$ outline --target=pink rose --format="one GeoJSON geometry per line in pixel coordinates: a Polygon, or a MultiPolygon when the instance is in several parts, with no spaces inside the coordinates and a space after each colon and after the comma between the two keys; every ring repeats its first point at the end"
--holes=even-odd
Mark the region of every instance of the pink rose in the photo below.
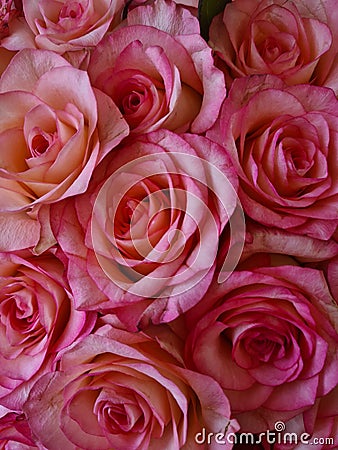
{"type": "MultiPolygon", "coordinates": [[[[305,235],[292,234],[286,231],[277,228],[262,226],[252,221],[246,220],[246,240],[241,259],[244,260],[252,256],[253,260],[257,257],[257,253],[273,253],[285,255],[293,257],[301,263],[312,263],[315,269],[317,265],[321,270],[324,264],[332,260],[332,270],[334,270],[333,260],[338,256],[338,243],[332,239],[325,241],[319,239],[315,239],[305,235]]],[[[336,278],[333,272],[332,281],[336,278]]]]}
{"type": "Polygon", "coordinates": [[[194,133],[202,133],[212,126],[218,116],[219,110],[226,93],[223,73],[214,67],[211,50],[199,34],[198,20],[186,10],[172,2],[165,2],[160,0],[151,5],[137,7],[128,14],[126,25],[105,37],[93,52],[88,69],[93,85],[109,95],[119,107],[134,134],[148,132],[163,128],[181,132],[190,131],[194,133]]]}
{"type": "Polygon", "coordinates": [[[288,84],[313,83],[319,85],[326,85],[338,91],[337,77],[338,73],[337,45],[336,41],[337,37],[338,17],[335,0],[320,2],[313,0],[237,0],[226,6],[224,13],[217,16],[212,23],[210,30],[210,44],[216,50],[217,54],[225,63],[231,78],[243,77],[247,75],[268,73],[278,75],[288,84]]]}
{"type": "MultiPolygon", "coordinates": [[[[304,418],[304,428],[311,436],[312,446],[313,450],[332,450],[337,443],[338,429],[338,388],[336,388],[327,395],[318,401],[313,409],[303,414],[304,418]]],[[[297,450],[301,450],[300,446],[295,449],[297,450]]]]}
{"type": "MultiPolygon", "coordinates": [[[[114,20],[119,18],[124,4],[123,0],[80,0],[76,1],[70,0],[55,1],[45,0],[23,0],[23,9],[25,18],[34,36],[35,43],[36,47],[53,51],[61,54],[67,51],[75,51],[90,47],[95,47],[107,31],[114,20]]],[[[17,31],[16,44],[18,49],[26,47],[26,41],[22,35],[23,24],[17,31]]]]}
{"type": "Polygon", "coordinates": [[[290,444],[290,439],[275,445],[276,450],[304,450],[305,446],[311,445],[311,449],[316,450],[331,450],[335,448],[336,438],[338,435],[338,388],[336,388],[324,397],[318,400],[314,406],[298,416],[292,419],[285,424],[285,431],[282,436],[288,433],[293,433],[298,437],[298,441],[293,440],[290,444]],[[302,435],[307,439],[307,444],[299,442],[302,435]]]}
{"type": "Polygon", "coordinates": [[[38,374],[50,369],[53,355],[60,351],[90,331],[93,326],[95,315],[75,310],[68,290],[62,278],[63,272],[63,266],[55,256],[48,254],[37,257],[26,255],[0,253],[0,404],[13,409],[19,409],[28,394],[29,388],[38,374]]]}
{"type": "Polygon", "coordinates": [[[256,432],[274,429],[274,422],[289,420],[315,404],[316,400],[328,394],[337,384],[338,361],[336,355],[338,336],[334,326],[337,326],[337,306],[330,294],[322,272],[307,268],[286,265],[273,267],[261,267],[234,272],[224,284],[212,285],[201,303],[187,315],[187,327],[191,330],[186,343],[186,357],[188,366],[212,377],[221,384],[229,398],[233,413],[238,420],[243,431],[256,432]]]}
{"type": "MultiPolygon", "coordinates": [[[[153,448],[177,449],[181,448],[198,449],[211,447],[196,443],[193,437],[204,428],[213,433],[221,432],[225,434],[236,431],[238,427],[236,421],[230,421],[229,404],[219,385],[207,376],[196,373],[179,366],[171,356],[161,349],[157,343],[140,334],[124,334],[107,326],[107,330],[100,330],[101,335],[90,335],[79,344],[64,354],[60,362],[60,370],[41,377],[33,388],[24,410],[33,433],[42,444],[50,450],[72,450],[76,448],[86,449],[145,450],[153,448]]],[[[223,444],[212,448],[231,449],[230,445],[223,444]]]]}
{"type": "Polygon", "coordinates": [[[170,321],[197,303],[203,296],[211,281],[215,268],[219,237],[235,208],[237,199],[235,190],[237,181],[232,165],[222,148],[203,137],[190,135],[179,136],[166,130],[161,130],[127,142],[113,152],[96,171],[88,191],[84,194],[60,203],[52,208],[51,215],[52,230],[58,242],[68,259],[68,277],[77,308],[88,310],[113,310],[131,330],[150,321],[156,323],[170,321]]]}
{"type": "MultiPolygon", "coordinates": [[[[308,267],[314,268],[320,270],[324,273],[329,288],[332,296],[338,303],[338,256],[336,251],[335,256],[329,257],[323,260],[317,260],[314,258],[309,262],[307,258],[305,258],[305,262],[308,267]]],[[[327,249],[332,248],[333,240],[325,242],[327,245],[327,249]]],[[[335,245],[338,246],[338,243],[334,242],[335,245]]]]}
{"type": "MultiPolygon", "coordinates": [[[[286,231],[277,228],[262,226],[250,220],[246,220],[246,230],[245,244],[241,255],[239,268],[256,268],[259,259],[266,261],[263,264],[267,266],[274,265],[288,264],[301,265],[322,271],[326,279],[327,284],[331,294],[334,299],[338,300],[338,243],[335,239],[335,236],[326,241],[309,237],[305,235],[292,234],[286,231]]],[[[222,247],[218,253],[222,255],[222,247]]]]}
{"type": "Polygon", "coordinates": [[[219,119],[214,128],[208,133],[208,137],[225,146],[231,155],[240,179],[239,197],[246,213],[252,218],[263,225],[275,227],[291,232],[325,240],[329,239],[337,228],[338,156],[337,137],[338,129],[338,105],[336,97],[330,89],[307,85],[301,85],[286,87],[279,78],[267,75],[242,78],[234,81],[229,97],[224,103],[219,119]]]}
{"type": "Polygon", "coordinates": [[[87,74],[74,68],[61,57],[52,52],[41,50],[23,50],[14,57],[1,77],[0,84],[1,99],[0,122],[1,161],[0,166],[0,212],[33,211],[33,218],[38,205],[51,203],[86,190],[94,168],[103,158],[128,132],[128,127],[115,106],[109,98],[102,93],[92,89],[87,74]]]}
{"type": "Polygon", "coordinates": [[[29,426],[25,417],[23,413],[9,412],[0,418],[0,444],[2,450],[29,450],[38,448],[34,443],[29,426]]]}

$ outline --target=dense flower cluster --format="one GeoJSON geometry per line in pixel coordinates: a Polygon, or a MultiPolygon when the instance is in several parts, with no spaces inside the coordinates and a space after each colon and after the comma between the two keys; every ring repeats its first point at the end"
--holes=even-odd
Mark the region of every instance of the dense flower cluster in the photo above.
{"type": "Polygon", "coordinates": [[[0,448],[6,450],[73,450],[238,449],[248,442],[254,449],[304,450],[304,435],[314,450],[337,449],[338,421],[338,229],[338,16],[334,0],[232,0],[211,22],[208,42],[201,36],[197,1],[151,0],[147,1],[101,0],[4,0],[0,2],[0,448]]]}

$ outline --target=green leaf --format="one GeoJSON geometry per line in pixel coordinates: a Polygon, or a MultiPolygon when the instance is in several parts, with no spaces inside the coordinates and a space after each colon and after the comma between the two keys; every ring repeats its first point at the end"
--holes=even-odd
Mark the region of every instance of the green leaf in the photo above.
{"type": "Polygon", "coordinates": [[[231,3],[231,0],[199,0],[198,9],[198,17],[200,25],[201,33],[202,37],[207,41],[209,40],[209,28],[213,18],[218,14],[224,11],[226,4],[231,3]]]}

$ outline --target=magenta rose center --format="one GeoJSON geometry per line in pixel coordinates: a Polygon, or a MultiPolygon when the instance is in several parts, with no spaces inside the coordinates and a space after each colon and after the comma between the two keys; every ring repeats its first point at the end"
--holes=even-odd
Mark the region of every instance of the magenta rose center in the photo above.
{"type": "Polygon", "coordinates": [[[64,19],[73,19],[77,20],[82,17],[83,11],[83,6],[78,2],[69,2],[64,5],[61,9],[59,15],[59,21],[63,22],[61,21],[64,19]]]}
{"type": "Polygon", "coordinates": [[[283,345],[284,344],[283,339],[279,338],[276,334],[271,331],[255,329],[249,332],[245,333],[241,340],[240,344],[245,351],[252,357],[257,359],[262,362],[269,362],[267,361],[278,359],[284,356],[285,353],[283,345]]]}
{"type": "Polygon", "coordinates": [[[44,153],[55,141],[56,139],[55,135],[52,133],[47,133],[40,129],[41,128],[36,127],[32,132],[37,134],[33,135],[29,146],[31,154],[33,157],[37,157],[44,153]]]}
{"type": "Polygon", "coordinates": [[[155,78],[142,71],[134,69],[126,69],[118,71],[110,68],[99,77],[98,84],[103,91],[112,98],[124,116],[132,130],[138,127],[143,123],[146,126],[155,122],[165,113],[166,105],[164,93],[165,90],[163,81],[161,77],[155,78]]]}
{"type": "Polygon", "coordinates": [[[180,212],[172,208],[170,202],[170,197],[167,190],[162,188],[160,184],[162,180],[153,177],[144,180],[129,190],[120,204],[112,221],[114,225],[114,236],[118,239],[119,247],[125,256],[135,258],[143,259],[152,248],[156,245],[169,229],[172,222],[180,216],[180,212]],[[135,247],[133,243],[134,241],[140,244],[135,247]]]}
{"type": "Polygon", "coordinates": [[[137,404],[119,403],[119,404],[106,401],[98,403],[98,410],[99,422],[105,423],[105,428],[110,430],[113,433],[127,433],[131,431],[136,432],[143,428],[144,424],[144,417],[142,412],[137,404]]]}
{"type": "Polygon", "coordinates": [[[36,288],[33,286],[27,286],[27,280],[23,279],[12,284],[3,290],[0,306],[0,323],[5,328],[7,337],[11,346],[17,346],[24,345],[26,347],[31,345],[42,337],[45,333],[39,319],[39,313],[36,296],[36,288]]]}

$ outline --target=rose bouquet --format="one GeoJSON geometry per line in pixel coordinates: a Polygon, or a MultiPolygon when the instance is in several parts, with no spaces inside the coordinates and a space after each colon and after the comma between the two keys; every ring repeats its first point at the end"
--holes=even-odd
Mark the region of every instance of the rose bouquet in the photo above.
{"type": "Polygon", "coordinates": [[[236,0],[219,3],[211,1],[125,0],[1,0],[0,17],[0,448],[5,450],[30,449],[60,450],[237,449],[245,448],[289,450],[338,448],[338,232],[338,15],[334,0],[236,0]]]}

